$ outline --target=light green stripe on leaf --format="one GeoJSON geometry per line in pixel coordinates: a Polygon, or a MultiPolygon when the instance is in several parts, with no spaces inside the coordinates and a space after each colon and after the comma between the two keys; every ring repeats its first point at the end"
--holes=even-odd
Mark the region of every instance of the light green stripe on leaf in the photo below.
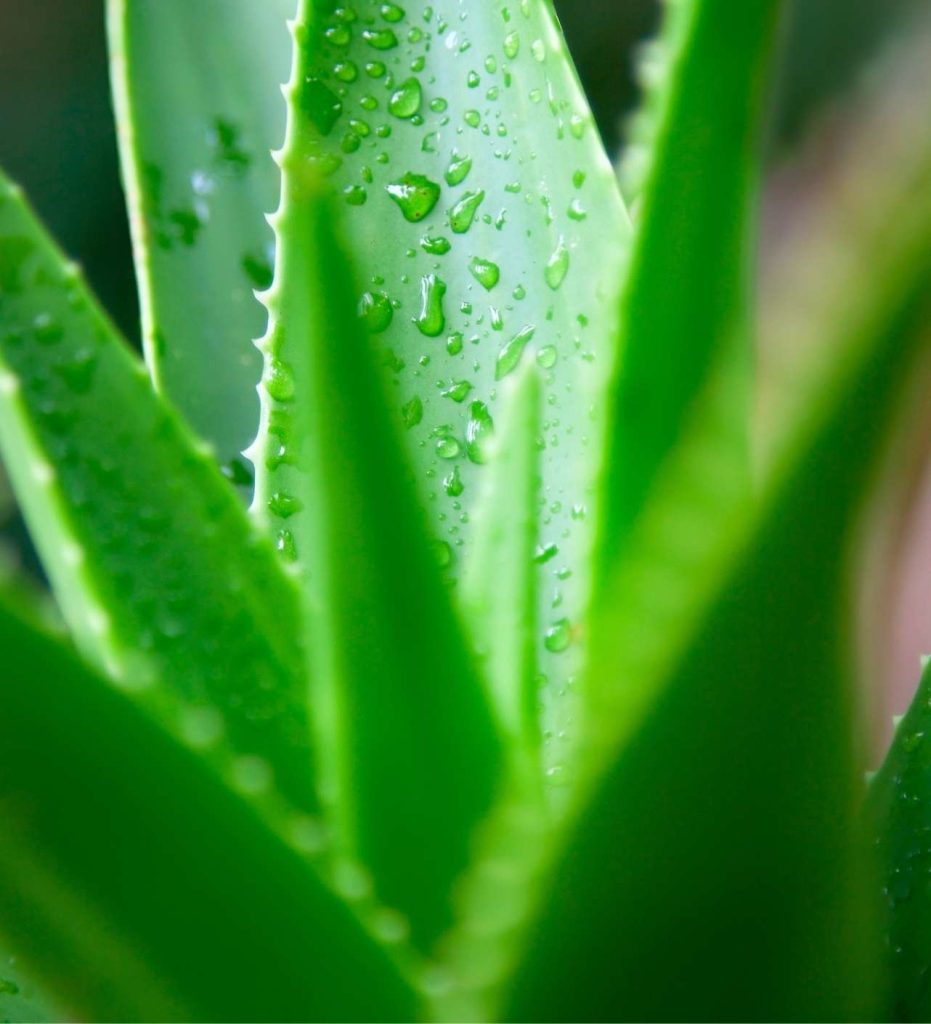
{"type": "Polygon", "coordinates": [[[252,291],[270,284],[274,242],[263,218],[276,202],[279,178],[269,153],[283,138],[284,112],[279,89],[288,72],[290,51],[285,19],[294,15],[295,0],[107,0],[112,83],[141,302],[146,359],[158,389],[170,397],[197,433],[217,447],[217,459],[239,480],[244,466],[232,464],[256,434],[259,407],[254,390],[262,369],[252,341],[262,333],[264,317],[252,291]]]}
{"type": "Polygon", "coordinates": [[[207,746],[223,738],[249,759],[246,764],[305,810],[315,806],[310,739],[294,591],[265,540],[254,530],[233,491],[172,410],[154,394],[145,371],[115,333],[72,265],[67,264],[24,204],[17,190],[0,181],[0,449],[67,623],[82,653],[119,685],[133,692],[157,713],[167,690],[190,705],[191,719],[187,726],[207,746]]]}

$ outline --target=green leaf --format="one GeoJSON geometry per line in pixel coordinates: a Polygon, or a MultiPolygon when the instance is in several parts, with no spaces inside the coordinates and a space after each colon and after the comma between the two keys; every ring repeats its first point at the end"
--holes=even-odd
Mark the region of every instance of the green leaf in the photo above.
{"type": "Polygon", "coordinates": [[[206,748],[224,735],[246,758],[243,770],[265,780],[271,773],[282,792],[305,810],[316,806],[295,591],[281,571],[271,547],[254,530],[233,491],[176,416],[153,392],[144,370],[114,332],[72,266],[68,265],[29,212],[18,191],[0,181],[0,446],[27,521],[67,623],[83,655],[160,716],[166,689],[182,696],[187,705],[188,721],[170,724],[200,735],[206,748]]]}
{"type": "Polygon", "coordinates": [[[0,935],[75,1018],[93,1020],[412,1020],[417,1014],[416,1000],[379,947],[366,936],[346,905],[323,886],[304,856],[275,837],[249,807],[210,773],[199,756],[172,741],[121,694],[74,661],[65,650],[0,610],[0,644],[6,656],[0,680],[0,804],[4,822],[0,835],[0,935]]]}
{"type": "MultiPolygon", "coordinates": [[[[678,1],[669,6],[662,63],[668,63],[648,100],[653,137],[647,163],[642,209],[621,307],[621,352],[618,376],[611,398],[613,420],[609,448],[603,540],[609,562],[617,553],[651,489],[658,468],[683,433],[685,423],[722,350],[731,349],[737,364],[749,364],[747,303],[753,236],[752,204],[759,172],[759,140],[768,70],[781,0],[763,0],[735,5],[729,0],[678,1]]],[[[744,394],[735,391],[733,457],[746,473],[749,374],[744,394]]]]}
{"type": "Polygon", "coordinates": [[[931,937],[931,904],[926,883],[929,867],[927,836],[931,823],[929,812],[928,785],[931,749],[926,739],[931,723],[931,670],[926,666],[916,695],[907,713],[898,725],[891,748],[870,787],[868,806],[870,826],[876,838],[876,846],[882,872],[882,896],[886,911],[887,957],[893,982],[890,1020],[924,1020],[931,1012],[931,987],[927,984],[931,959],[928,954],[931,937]]]}
{"type": "MultiPolygon", "coordinates": [[[[560,1019],[571,997],[573,1019],[873,1019],[877,1011],[879,957],[874,938],[872,880],[860,841],[860,769],[856,736],[855,543],[889,438],[908,400],[926,388],[931,294],[931,143],[920,97],[926,94],[926,73],[911,63],[849,154],[849,172],[832,186],[829,206],[801,249],[808,255],[784,290],[798,305],[783,306],[771,342],[797,343],[817,370],[802,375],[796,362],[778,419],[793,425],[779,446],[762,502],[747,504],[728,480],[727,419],[704,414],[661,471],[659,482],[609,586],[595,629],[592,673],[615,699],[592,710],[594,759],[588,787],[548,878],[553,892],[526,944],[529,952],[510,995],[507,1014],[517,1019],[560,1019]],[[861,271],[867,260],[875,272],[864,287],[861,271]]],[[[898,1009],[922,1018],[916,962],[925,967],[923,934],[914,933],[898,1009]]],[[[904,833],[892,834],[889,852],[908,851],[904,833]]],[[[907,781],[896,798],[905,823],[907,781]]],[[[730,405],[705,394],[711,412],[730,405]]],[[[910,933],[905,910],[897,943],[910,933]]],[[[902,763],[894,759],[887,782],[902,763]]]]}
{"type": "MultiPolygon", "coordinates": [[[[435,534],[455,553],[448,572],[458,579],[473,532],[470,520],[484,471],[467,439],[474,428],[473,404],[483,403],[482,422],[499,419],[501,382],[523,362],[536,359],[544,370],[545,447],[540,456],[543,494],[548,498],[544,543],[559,543],[561,560],[540,566],[537,649],[546,685],[547,729],[562,734],[574,691],[564,685],[580,666],[580,647],[554,653],[543,644],[545,632],[564,618],[577,625],[584,613],[589,592],[593,483],[598,470],[603,392],[613,362],[617,293],[629,229],[621,197],[548,0],[459,4],[455,13],[427,0],[385,4],[370,0],[343,6],[319,0],[308,6],[306,78],[297,100],[315,134],[313,160],[345,202],[346,238],[359,272],[359,308],[394,379],[394,410],[406,427],[406,447],[435,534]],[[562,600],[557,617],[550,608],[556,591],[562,600]],[[572,575],[560,581],[554,574],[567,565],[572,575]]],[[[557,740],[546,755],[558,760],[566,752],[557,740]]]]}
{"type": "MultiPolygon", "coordinates": [[[[251,456],[257,467],[255,513],[276,537],[282,556],[293,564],[304,593],[313,709],[321,758],[321,784],[345,847],[371,871],[379,898],[409,917],[413,939],[422,947],[429,945],[449,922],[451,884],[467,862],[471,832],[490,804],[500,772],[500,750],[490,711],[450,602],[400,448],[377,363],[355,309],[358,294],[333,223],[334,210],[318,187],[308,153],[307,116],[300,104],[307,75],[304,46],[296,42],[286,146],[280,157],[283,179],[281,206],[272,221],[277,233],[276,281],[266,296],[270,330],[261,344],[265,357],[262,430],[251,456]]],[[[294,35],[300,40],[305,23],[300,17],[294,35]]]]}
{"type": "MultiPolygon", "coordinates": [[[[515,379],[510,395],[501,397],[507,403],[500,432],[488,448],[490,465],[476,509],[473,545],[462,583],[462,604],[472,623],[472,631],[485,658],[485,668],[499,720],[514,746],[535,750],[539,745],[539,704],[535,628],[538,574],[535,566],[556,556],[555,547],[537,550],[537,523],[540,483],[539,474],[541,378],[536,366],[527,364],[515,379]]],[[[554,633],[549,644],[569,642],[568,634],[554,633]]]]}
{"type": "Polygon", "coordinates": [[[283,139],[284,111],[279,89],[288,74],[290,51],[285,19],[293,16],[297,0],[108,0],[109,46],[124,182],[128,199],[142,311],[146,359],[157,388],[169,396],[199,435],[216,445],[219,462],[227,467],[255,437],[259,404],[254,392],[262,368],[252,341],[262,333],[265,316],[251,293],[270,284],[274,242],[263,218],[275,204],[279,179],[269,151],[283,139]]]}

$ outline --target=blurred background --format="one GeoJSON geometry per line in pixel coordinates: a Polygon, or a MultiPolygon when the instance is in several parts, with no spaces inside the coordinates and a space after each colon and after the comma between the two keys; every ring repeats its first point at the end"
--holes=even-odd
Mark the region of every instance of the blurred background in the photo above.
{"type": "MultiPolygon", "coordinates": [[[[36,207],[70,255],[82,262],[100,297],[131,341],[138,339],[137,311],[126,221],[118,172],[107,77],[103,0],[0,0],[0,165],[24,186],[36,207]]],[[[844,100],[864,80],[892,34],[907,25],[910,12],[925,7],[929,0],[793,0],[785,23],[782,53],[768,139],[769,174],[764,196],[761,267],[778,260],[781,242],[809,209],[810,197],[829,183],[840,140],[856,122],[857,106],[844,100]]],[[[658,0],[556,0],[556,6],[606,144],[613,156],[622,150],[625,118],[637,102],[636,61],[639,44],[655,31],[661,9],[658,0]]],[[[918,471],[908,516],[899,523],[895,559],[886,567],[883,614],[875,613],[878,657],[887,709],[901,712],[918,680],[918,652],[931,650],[931,528],[931,488],[918,471]]],[[[194,4],[199,0],[161,0],[194,4]]]]}

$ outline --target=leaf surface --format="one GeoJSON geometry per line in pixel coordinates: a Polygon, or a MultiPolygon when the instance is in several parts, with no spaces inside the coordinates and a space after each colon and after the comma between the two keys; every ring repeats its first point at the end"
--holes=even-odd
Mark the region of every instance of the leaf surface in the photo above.
{"type": "MultiPolygon", "coordinates": [[[[473,532],[470,519],[484,470],[469,436],[496,423],[502,408],[501,383],[523,362],[536,359],[543,369],[544,447],[540,453],[545,541],[559,546],[560,560],[539,565],[537,654],[549,683],[545,688],[547,721],[565,721],[568,695],[564,682],[579,667],[578,645],[556,652],[546,649],[543,636],[559,620],[580,621],[588,599],[593,483],[597,468],[603,392],[613,358],[618,281],[629,232],[624,206],[548,0],[459,4],[454,11],[422,0],[387,5],[370,0],[338,6],[318,0],[308,18],[306,77],[297,100],[316,139],[311,157],[344,201],[346,238],[359,274],[357,304],[394,381],[392,406],[406,429],[406,446],[434,532],[451,550],[450,576],[459,578],[473,532]],[[555,574],[566,565],[572,573],[561,580],[555,574]]],[[[561,757],[558,741],[548,756],[561,757]]]]}
{"type": "Polygon", "coordinates": [[[254,390],[262,369],[252,341],[262,333],[264,317],[252,291],[270,284],[274,242],[263,217],[277,201],[278,175],[269,153],[283,139],[284,111],[279,88],[288,76],[290,51],[285,19],[293,17],[297,0],[107,0],[112,83],[141,302],[146,360],[158,389],[169,396],[198,435],[216,445],[219,460],[237,480],[243,480],[239,454],[255,438],[259,406],[254,390]]]}
{"type": "Polygon", "coordinates": [[[161,716],[165,688],[185,699],[189,719],[167,724],[201,734],[205,748],[224,737],[245,756],[244,769],[271,783],[271,775],[288,798],[307,810],[316,805],[295,593],[269,546],[252,527],[234,492],[174,412],[154,394],[144,369],[116,335],[72,265],[67,264],[27,208],[17,190],[0,180],[0,447],[34,539],[75,642],[86,658],[161,716]]]}

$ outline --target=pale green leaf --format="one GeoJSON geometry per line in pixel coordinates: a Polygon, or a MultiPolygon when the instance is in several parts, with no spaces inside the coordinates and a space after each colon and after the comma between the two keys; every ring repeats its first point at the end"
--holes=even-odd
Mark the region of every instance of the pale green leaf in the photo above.
{"type": "Polygon", "coordinates": [[[269,153],[283,139],[284,111],[279,88],[288,75],[290,51],[285,19],[293,17],[297,0],[107,0],[111,76],[141,302],[146,359],[157,388],[171,398],[196,432],[216,446],[218,460],[240,481],[243,467],[233,462],[256,435],[259,405],[254,392],[262,368],[252,343],[263,331],[264,315],[252,292],[271,283],[274,241],[263,218],[275,205],[279,179],[269,153]]]}

